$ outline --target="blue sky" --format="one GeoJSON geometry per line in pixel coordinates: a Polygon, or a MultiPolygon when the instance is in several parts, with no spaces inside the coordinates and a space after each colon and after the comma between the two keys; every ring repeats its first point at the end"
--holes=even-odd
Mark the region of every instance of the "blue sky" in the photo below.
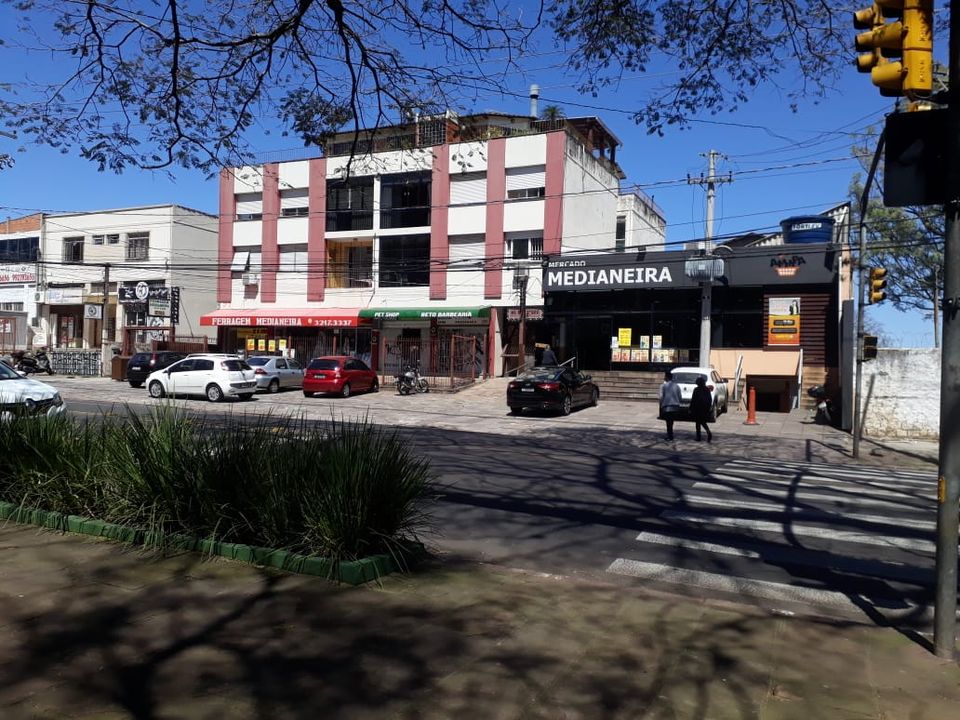
{"type": "MultiPolygon", "coordinates": [[[[529,106],[528,91],[531,82],[541,85],[540,107],[556,103],[570,116],[597,114],[623,142],[617,157],[627,176],[626,184],[638,184],[663,210],[668,221],[667,242],[679,242],[704,235],[705,193],[702,187],[687,184],[686,177],[706,172],[706,159],[700,155],[713,148],[725,155],[717,170],[732,173],[733,183],[721,185],[717,195],[714,232],[718,235],[776,228],[781,220],[792,215],[815,213],[846,200],[849,182],[859,166],[849,151],[856,135],[879,125],[893,103],[879,95],[867,76],[856,73],[851,61],[830,96],[803,104],[792,113],[785,96],[772,87],[763,88],[737,112],[695,118],[688,129],[668,129],[663,137],[651,135],[633,123],[629,114],[671,69],[662,67],[624,78],[618,86],[591,98],[576,93],[575,80],[565,74],[561,55],[548,46],[523,58],[524,72],[514,75],[504,96],[490,96],[470,106],[454,108],[460,112],[494,110],[524,114],[529,106]]],[[[145,204],[176,203],[211,213],[217,213],[217,182],[195,171],[100,173],[93,164],[51,148],[27,147],[12,169],[0,172],[0,217],[46,212],[103,209],[145,204]]],[[[898,313],[887,304],[867,310],[893,344],[908,347],[932,346],[932,323],[917,315],[898,313]]],[[[16,85],[48,61],[45,55],[0,47],[0,82],[16,85]]],[[[298,147],[296,139],[281,136],[274,119],[263,117],[261,123],[257,149],[264,152],[298,147]]],[[[0,152],[15,152],[21,143],[0,136],[0,152]]],[[[0,25],[9,11],[5,5],[0,11],[0,25]]]]}

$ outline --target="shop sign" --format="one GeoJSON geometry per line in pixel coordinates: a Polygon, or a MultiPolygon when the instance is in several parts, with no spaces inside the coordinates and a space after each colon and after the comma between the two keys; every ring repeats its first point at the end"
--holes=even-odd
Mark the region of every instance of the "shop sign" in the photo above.
{"type": "Polygon", "coordinates": [[[632,328],[618,328],[618,346],[624,347],[632,345],[632,328]]]}
{"type": "MultiPolygon", "coordinates": [[[[525,316],[527,321],[542,321],[544,318],[544,312],[542,308],[525,308],[525,316]]],[[[521,317],[521,312],[520,308],[507,308],[507,321],[519,321],[521,317]]]]}
{"type": "Polygon", "coordinates": [[[489,317],[489,307],[455,307],[453,308],[391,308],[377,309],[367,308],[360,310],[359,317],[383,320],[431,320],[483,318],[489,317]]]}
{"type": "Polygon", "coordinates": [[[73,287],[57,288],[51,287],[46,290],[47,304],[82,304],[83,288],[79,287],[73,287]]]}
{"type": "Polygon", "coordinates": [[[11,264],[7,265],[0,265],[0,283],[35,283],[37,279],[36,270],[36,266],[29,264],[11,264]]]}
{"type": "Polygon", "coordinates": [[[800,344],[800,297],[769,297],[768,302],[768,327],[767,344],[781,346],[796,346],[800,344]]]}
{"type": "Polygon", "coordinates": [[[646,287],[669,286],[674,284],[673,274],[669,265],[640,265],[634,266],[590,268],[578,265],[583,261],[571,260],[553,264],[546,270],[547,278],[545,284],[546,290],[607,289],[619,289],[637,287],[646,287]],[[565,262],[568,266],[561,269],[554,269],[554,265],[563,265],[565,262]]]}
{"type": "Polygon", "coordinates": [[[102,319],[102,305],[98,304],[84,304],[84,317],[87,319],[102,319]]]}
{"type": "Polygon", "coordinates": [[[125,283],[118,288],[118,296],[119,302],[124,304],[133,303],[145,303],[151,300],[170,300],[170,288],[164,285],[156,285],[152,286],[148,283],[143,281],[137,282],[129,282],[125,283]]]}
{"type": "Polygon", "coordinates": [[[170,299],[156,298],[150,298],[148,302],[148,315],[153,316],[167,317],[170,315],[171,305],[170,299]]]}

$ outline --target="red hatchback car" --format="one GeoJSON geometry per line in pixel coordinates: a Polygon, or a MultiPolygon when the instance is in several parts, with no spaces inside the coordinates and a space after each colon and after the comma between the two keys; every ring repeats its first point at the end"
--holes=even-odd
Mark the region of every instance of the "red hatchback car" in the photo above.
{"type": "Polygon", "coordinates": [[[303,393],[306,398],[316,393],[337,394],[343,397],[348,397],[353,393],[359,391],[377,392],[379,388],[378,376],[363,361],[347,356],[326,356],[311,360],[305,371],[303,382],[303,393]]]}

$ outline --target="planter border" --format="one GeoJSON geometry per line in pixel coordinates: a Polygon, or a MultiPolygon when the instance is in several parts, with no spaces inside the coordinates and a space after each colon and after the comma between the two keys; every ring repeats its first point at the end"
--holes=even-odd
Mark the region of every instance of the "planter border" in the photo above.
{"type": "Polygon", "coordinates": [[[59,531],[101,537],[133,545],[152,547],[163,546],[221,557],[246,563],[270,567],[293,573],[317,576],[352,585],[360,585],[393,573],[407,570],[413,561],[425,554],[424,546],[419,543],[409,543],[400,554],[380,554],[353,561],[337,561],[326,558],[299,554],[284,550],[198,538],[182,534],[163,534],[111,523],[93,518],[64,514],[59,512],[27,508],[10,502],[0,501],[0,518],[59,531]]]}

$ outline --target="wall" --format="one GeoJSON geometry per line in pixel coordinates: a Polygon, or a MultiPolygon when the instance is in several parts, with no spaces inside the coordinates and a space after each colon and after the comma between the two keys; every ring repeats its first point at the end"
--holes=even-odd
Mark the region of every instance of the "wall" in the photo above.
{"type": "Polygon", "coordinates": [[[863,390],[864,436],[882,438],[902,437],[935,439],[939,437],[940,369],[940,350],[935,348],[917,349],[879,349],[877,359],[863,363],[863,390]]]}

